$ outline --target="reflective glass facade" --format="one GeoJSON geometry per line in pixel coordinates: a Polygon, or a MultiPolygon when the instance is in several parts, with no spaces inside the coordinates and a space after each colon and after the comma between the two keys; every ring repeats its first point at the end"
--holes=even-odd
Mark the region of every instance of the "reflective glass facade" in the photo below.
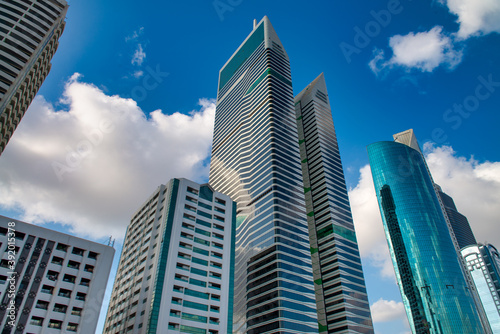
{"type": "Polygon", "coordinates": [[[496,334],[500,333],[500,256],[497,249],[491,245],[483,245],[479,244],[466,247],[461,251],[463,257],[466,262],[467,269],[471,275],[489,324],[492,333],[496,334]]]}
{"type": "Polygon", "coordinates": [[[298,140],[293,100],[289,59],[268,18],[264,17],[222,69],[220,73],[210,173],[210,184],[216,190],[229,195],[237,204],[237,223],[235,264],[234,333],[318,333],[315,297],[298,140]]]}
{"type": "Polygon", "coordinates": [[[307,217],[309,227],[311,250],[318,313],[319,333],[373,333],[370,311],[354,227],[331,110],[323,73],[295,97],[295,104],[303,175],[307,217]]]}
{"type": "Polygon", "coordinates": [[[451,237],[423,157],[418,151],[403,144],[395,142],[378,142],[368,146],[368,153],[377,197],[386,235],[398,282],[412,331],[417,333],[484,333],[471,295],[467,287],[451,237]]]}
{"type": "Polygon", "coordinates": [[[451,228],[456,239],[458,244],[459,250],[467,246],[476,244],[476,240],[466,217],[459,212],[458,211],[453,200],[450,196],[438,189],[437,193],[443,203],[444,209],[448,218],[450,222],[451,228]]]}

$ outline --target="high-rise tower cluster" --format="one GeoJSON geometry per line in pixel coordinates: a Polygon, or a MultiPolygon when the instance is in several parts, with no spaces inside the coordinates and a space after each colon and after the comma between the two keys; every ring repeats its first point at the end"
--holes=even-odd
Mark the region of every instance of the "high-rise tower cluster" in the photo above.
{"type": "Polygon", "coordinates": [[[236,333],[265,333],[270,332],[305,333],[329,332],[373,333],[367,296],[342,168],[325,83],[322,75],[294,99],[293,94],[289,58],[268,18],[264,17],[258,24],[220,71],[210,175],[210,184],[217,190],[227,194],[238,203],[236,240],[234,329],[236,333]]]}

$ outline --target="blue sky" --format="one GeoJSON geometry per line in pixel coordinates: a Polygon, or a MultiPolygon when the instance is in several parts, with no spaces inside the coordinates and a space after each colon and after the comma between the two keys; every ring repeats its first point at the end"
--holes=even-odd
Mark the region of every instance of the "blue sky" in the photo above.
{"type": "Polygon", "coordinates": [[[435,180],[455,199],[458,209],[468,217],[478,240],[500,245],[498,224],[500,193],[500,141],[498,134],[500,95],[500,7],[497,2],[484,0],[412,1],[260,1],[236,0],[159,2],[146,5],[130,0],[88,1],[70,1],[66,28],[55,56],[51,72],[0,160],[0,213],[102,242],[112,234],[117,240],[117,257],[128,219],[157,186],[172,177],[186,177],[202,182],[207,180],[213,116],[219,70],[251,31],[253,19],[269,17],[290,58],[294,91],[298,93],[320,73],[324,71],[350,196],[377,333],[397,334],[408,332],[398,288],[395,284],[367,162],[366,145],[381,140],[391,140],[394,133],[413,128],[426,155],[435,180]]]}

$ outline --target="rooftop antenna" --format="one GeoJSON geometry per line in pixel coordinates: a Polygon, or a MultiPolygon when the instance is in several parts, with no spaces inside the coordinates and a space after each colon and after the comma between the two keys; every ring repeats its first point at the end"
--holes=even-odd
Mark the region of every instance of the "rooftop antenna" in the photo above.
{"type": "Polygon", "coordinates": [[[253,21],[253,29],[255,29],[257,25],[257,21],[255,18],[253,21]]]}
{"type": "Polygon", "coordinates": [[[114,247],[115,239],[113,239],[112,235],[111,235],[108,241],[108,246],[113,247],[114,247]]]}

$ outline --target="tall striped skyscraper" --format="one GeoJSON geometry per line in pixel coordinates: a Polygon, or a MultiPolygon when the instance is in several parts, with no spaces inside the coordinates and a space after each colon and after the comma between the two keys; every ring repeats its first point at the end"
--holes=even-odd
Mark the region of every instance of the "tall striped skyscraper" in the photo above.
{"type": "Polygon", "coordinates": [[[0,154],[1,154],[49,72],[51,67],[51,60],[58,47],[58,40],[64,29],[64,20],[68,7],[66,0],[6,0],[0,2],[0,154]]]}
{"type": "Polygon", "coordinates": [[[210,174],[210,183],[215,190],[227,194],[238,204],[235,260],[234,331],[238,333],[318,333],[317,316],[302,176],[289,59],[268,18],[264,17],[258,24],[254,22],[254,29],[220,71],[210,174]]]}
{"type": "Polygon", "coordinates": [[[318,313],[319,333],[373,333],[373,329],[363,273],[343,171],[326,85],[323,73],[295,97],[295,104],[303,175],[307,217],[309,228],[312,261],[318,313]]]}

